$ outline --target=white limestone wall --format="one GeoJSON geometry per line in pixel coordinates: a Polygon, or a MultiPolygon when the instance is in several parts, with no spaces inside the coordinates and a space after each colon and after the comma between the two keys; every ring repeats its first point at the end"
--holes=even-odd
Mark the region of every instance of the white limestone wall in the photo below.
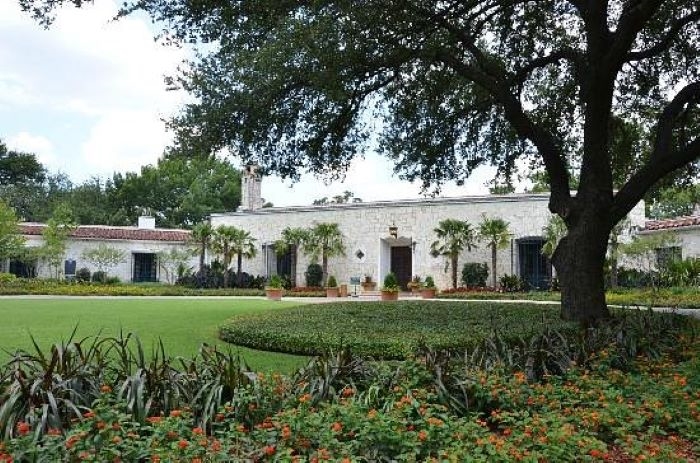
{"type": "MultiPolygon", "coordinates": [[[[109,276],[116,276],[123,282],[131,282],[133,273],[133,253],[150,253],[167,252],[172,249],[192,248],[189,244],[174,242],[135,240],[108,240],[86,239],[75,239],[69,238],[65,255],[63,260],[74,259],[76,263],[76,270],[86,266],[92,272],[98,270],[81,256],[84,252],[101,244],[105,244],[116,249],[123,251],[125,255],[125,262],[119,264],[108,271],[109,276]]],[[[37,265],[37,276],[41,278],[55,278],[54,270],[45,262],[39,261],[37,265]]],[[[34,247],[42,245],[42,238],[38,236],[26,236],[27,240],[25,245],[34,247]]],[[[193,255],[187,265],[196,270],[199,262],[197,255],[193,255]]],[[[161,282],[166,283],[166,277],[159,265],[157,276],[161,282]]],[[[61,273],[63,270],[63,265],[61,265],[61,273]]]]}
{"type": "MultiPolygon", "coordinates": [[[[380,285],[389,268],[387,261],[389,245],[415,243],[413,258],[413,273],[421,276],[432,275],[438,286],[444,288],[450,286],[450,273],[446,272],[444,258],[433,258],[430,254],[430,244],[437,239],[433,231],[441,220],[449,218],[467,220],[476,228],[484,215],[502,218],[509,222],[514,239],[530,236],[541,236],[543,228],[549,220],[548,195],[506,195],[500,196],[475,197],[395,202],[367,203],[309,207],[273,208],[211,216],[212,226],[231,225],[248,230],[258,241],[258,249],[262,252],[262,245],[272,243],[281,237],[281,231],[286,227],[310,227],[316,222],[336,222],[344,234],[347,253],[345,257],[330,259],[329,274],[335,275],[340,283],[347,283],[352,276],[371,275],[380,285]],[[398,228],[398,239],[389,238],[388,227],[395,224],[398,228]],[[366,255],[361,260],[355,256],[359,249],[366,255]]],[[[518,272],[517,245],[498,251],[498,275],[518,272]]],[[[464,262],[485,262],[491,267],[490,250],[481,242],[476,250],[461,254],[459,275],[464,262]]],[[[243,262],[243,270],[253,274],[266,275],[265,260],[260,251],[257,257],[243,262]]],[[[297,281],[302,285],[309,259],[301,254],[299,259],[297,281]]]]}

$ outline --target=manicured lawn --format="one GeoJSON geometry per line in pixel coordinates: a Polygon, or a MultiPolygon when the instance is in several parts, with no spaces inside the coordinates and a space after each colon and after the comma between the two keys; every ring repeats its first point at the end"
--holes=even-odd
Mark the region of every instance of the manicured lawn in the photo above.
{"type": "MultiPolygon", "coordinates": [[[[296,305],[288,302],[274,303],[261,300],[231,299],[92,299],[53,299],[41,300],[0,298],[0,350],[11,351],[20,348],[28,349],[32,348],[30,332],[43,348],[68,337],[77,324],[79,336],[92,336],[101,332],[103,336],[115,335],[121,330],[137,333],[148,350],[161,338],[169,355],[192,356],[202,343],[215,344],[227,349],[231,346],[218,340],[217,332],[219,325],[234,315],[239,314],[271,311],[296,305]]],[[[304,357],[256,351],[245,348],[232,347],[242,355],[251,367],[260,370],[275,370],[290,372],[305,363],[304,357]]],[[[7,359],[7,354],[0,351],[0,358],[7,359]]]]}

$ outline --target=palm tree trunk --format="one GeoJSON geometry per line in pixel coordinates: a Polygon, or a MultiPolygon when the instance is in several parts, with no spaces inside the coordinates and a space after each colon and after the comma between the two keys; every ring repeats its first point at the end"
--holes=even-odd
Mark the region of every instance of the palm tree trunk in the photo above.
{"type": "Polygon", "coordinates": [[[325,287],[327,282],[328,274],[327,272],[328,260],[325,250],[322,257],[322,271],[323,269],[322,278],[322,286],[325,287]]]}
{"type": "Polygon", "coordinates": [[[453,290],[457,288],[457,274],[458,260],[458,256],[454,254],[451,258],[452,281],[453,290]]]}
{"type": "Polygon", "coordinates": [[[291,273],[290,277],[292,288],[297,286],[296,278],[297,270],[297,245],[293,245],[290,249],[291,255],[291,268],[290,273],[291,273]]]}
{"type": "Polygon", "coordinates": [[[224,247],[224,253],[223,260],[224,267],[223,280],[223,284],[224,288],[228,288],[229,278],[229,273],[228,268],[230,264],[230,258],[227,247],[224,247]]]}
{"type": "Polygon", "coordinates": [[[203,273],[203,272],[205,261],[206,246],[206,242],[202,240],[201,245],[201,250],[199,258],[199,270],[200,274],[203,273]]]}
{"type": "Polygon", "coordinates": [[[240,285],[241,280],[242,260],[242,253],[239,252],[237,255],[237,272],[236,277],[237,281],[237,285],[240,285]]]}
{"type": "Polygon", "coordinates": [[[497,244],[493,243],[491,244],[492,250],[492,287],[496,289],[497,279],[496,269],[497,259],[497,250],[496,245],[497,244]]]}

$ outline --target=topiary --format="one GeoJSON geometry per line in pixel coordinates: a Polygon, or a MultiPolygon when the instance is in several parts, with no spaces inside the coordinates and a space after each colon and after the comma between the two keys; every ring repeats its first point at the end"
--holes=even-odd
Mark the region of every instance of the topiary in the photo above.
{"type": "Polygon", "coordinates": [[[435,285],[434,280],[432,276],[426,276],[424,284],[424,287],[429,288],[435,288],[435,285]]]}
{"type": "Polygon", "coordinates": [[[399,288],[398,281],[395,274],[393,272],[389,272],[384,279],[384,284],[381,291],[387,291],[398,292],[399,288]]]}
{"type": "Polygon", "coordinates": [[[316,263],[313,263],[308,266],[305,274],[306,278],[306,287],[320,287],[322,283],[323,277],[323,271],[322,266],[316,263]]]}
{"type": "Polygon", "coordinates": [[[273,275],[269,280],[267,285],[266,287],[270,289],[282,289],[283,287],[283,282],[282,278],[278,275],[273,275]]]}
{"type": "Polygon", "coordinates": [[[89,269],[85,267],[84,267],[77,270],[75,276],[75,280],[79,283],[89,283],[91,279],[91,273],[89,269]]]}
{"type": "Polygon", "coordinates": [[[467,263],[463,265],[462,276],[462,283],[468,287],[485,287],[488,276],[488,267],[486,263],[467,263]]]}
{"type": "Polygon", "coordinates": [[[329,288],[336,288],[338,285],[335,276],[332,275],[328,277],[327,286],[329,288]]]}
{"type": "Polygon", "coordinates": [[[505,292],[516,292],[523,291],[525,287],[524,281],[516,275],[509,275],[507,274],[502,276],[499,280],[499,284],[501,289],[505,292]]]}

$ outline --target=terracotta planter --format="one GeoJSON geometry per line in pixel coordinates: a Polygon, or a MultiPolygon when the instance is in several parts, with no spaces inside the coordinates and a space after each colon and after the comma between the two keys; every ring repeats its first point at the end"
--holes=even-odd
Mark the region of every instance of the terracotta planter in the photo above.
{"type": "Polygon", "coordinates": [[[376,288],[376,282],[363,282],[361,284],[363,291],[367,292],[372,291],[374,291],[376,288]]]}
{"type": "Polygon", "coordinates": [[[436,289],[434,288],[424,288],[420,290],[421,297],[424,299],[431,299],[435,298],[436,294],[436,289]]]}
{"type": "Polygon", "coordinates": [[[398,291],[386,291],[382,290],[381,293],[381,300],[384,301],[397,301],[398,299],[398,295],[399,295],[398,291]]]}
{"type": "Polygon", "coordinates": [[[280,301],[282,297],[283,291],[283,289],[279,288],[266,288],[266,293],[267,299],[271,300],[280,301]]]}
{"type": "Polygon", "coordinates": [[[339,288],[337,287],[327,287],[326,290],[326,296],[329,298],[337,298],[339,294],[339,288]]]}

